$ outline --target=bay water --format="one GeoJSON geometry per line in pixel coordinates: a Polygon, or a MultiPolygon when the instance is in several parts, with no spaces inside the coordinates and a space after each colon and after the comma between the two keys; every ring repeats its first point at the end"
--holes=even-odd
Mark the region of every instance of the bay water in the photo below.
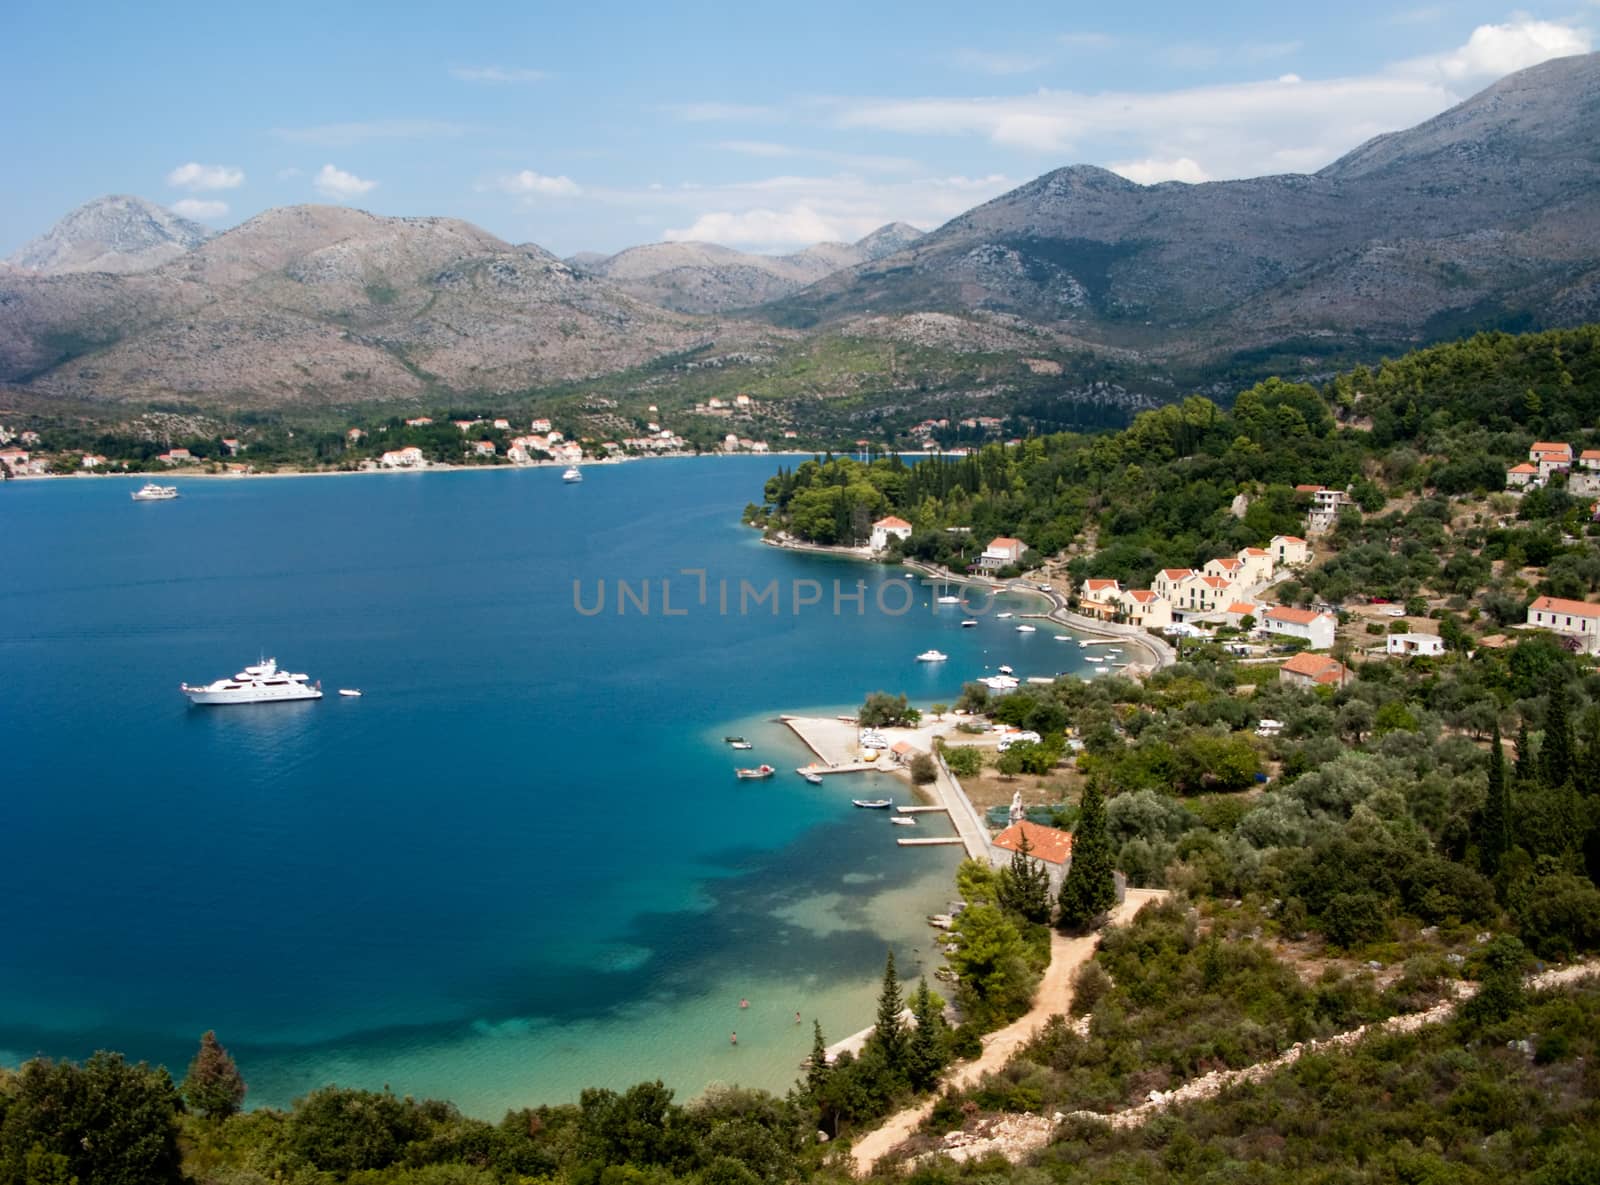
{"type": "MultiPolygon", "coordinates": [[[[910,979],[939,963],[925,915],[946,909],[960,848],[901,849],[884,813],[852,809],[851,797],[910,796],[887,775],[839,775],[812,787],[791,771],[811,758],[775,715],[852,710],[870,690],[904,691],[919,705],[956,699],[962,682],[1010,662],[1020,675],[1083,671],[1078,647],[1053,641],[1057,626],[1022,635],[992,607],[975,630],[958,626],[965,611],[898,569],[768,547],[737,519],[777,463],[773,458],[705,458],[587,467],[582,485],[564,485],[556,469],[230,480],[177,478],[180,500],[133,504],[126,479],[19,481],[1,486],[0,781],[0,1063],[115,1049],[183,1071],[202,1031],[214,1028],[239,1061],[254,1104],[281,1105],[326,1082],[449,1099],[478,1116],[658,1076],[687,1096],[718,1080],[783,1090],[797,1075],[817,1018],[831,1042],[869,1023],[886,949],[910,979]],[[177,686],[222,677],[266,655],[323,683],[321,702],[192,708],[177,686]],[[767,782],[736,781],[733,767],[767,761],[780,771],[767,782]],[[914,661],[929,646],[951,655],[945,664],[914,661]],[[728,750],[730,733],[756,742],[749,753],[728,750]]],[[[914,835],[951,834],[941,817],[922,816],[914,835]]]]}

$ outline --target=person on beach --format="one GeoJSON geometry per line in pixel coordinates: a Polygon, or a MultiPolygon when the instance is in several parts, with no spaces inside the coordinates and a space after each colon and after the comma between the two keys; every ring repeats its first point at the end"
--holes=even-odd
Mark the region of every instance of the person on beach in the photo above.
{"type": "Polygon", "coordinates": [[[741,1010],[748,1009],[749,1005],[749,1001],[745,998],[741,998],[739,1006],[741,1010]]]}
{"type": "Polygon", "coordinates": [[[736,1031],[732,1031],[730,1035],[730,1044],[736,1047],[737,1043],[737,1035],[736,1031]]]}
{"type": "Polygon", "coordinates": [[[795,1015],[794,1023],[798,1025],[802,1023],[801,1014],[798,1010],[795,1015]]]}

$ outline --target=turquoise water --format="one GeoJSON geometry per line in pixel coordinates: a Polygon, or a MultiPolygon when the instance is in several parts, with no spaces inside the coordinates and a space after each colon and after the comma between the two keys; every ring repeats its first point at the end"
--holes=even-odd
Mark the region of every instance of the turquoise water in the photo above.
{"type": "Polygon", "coordinates": [[[176,503],[132,504],[124,480],[9,482],[0,491],[7,560],[0,572],[0,747],[7,765],[0,820],[7,889],[0,899],[0,1062],[113,1048],[181,1069],[207,1027],[236,1053],[256,1104],[279,1104],[328,1081],[451,1098],[478,1115],[658,1075],[688,1094],[717,1079],[783,1089],[794,1077],[815,1015],[833,1040],[867,1024],[886,945],[912,970],[935,963],[925,915],[948,901],[958,848],[899,849],[883,815],[850,809],[849,797],[906,790],[883,776],[850,775],[813,788],[790,772],[808,756],[772,717],[779,711],[840,711],[876,688],[951,702],[963,681],[1007,661],[1022,675],[1077,669],[1079,649],[987,617],[976,630],[899,571],[768,548],[736,518],[775,463],[755,458],[666,461],[588,469],[582,486],[563,486],[556,470],[186,482],[176,503]],[[177,685],[225,676],[263,653],[364,698],[218,709],[190,708],[177,685]],[[731,769],[749,759],[780,767],[768,782],[736,782],[731,769]],[[866,583],[865,604],[832,606],[833,580],[866,583]],[[739,581],[780,596],[739,612],[739,581]],[[795,580],[818,582],[822,604],[795,608],[795,580]],[[721,744],[730,731],[758,742],[747,755],[721,744]],[[951,654],[944,665],[913,661],[929,645],[951,654]],[[616,580],[635,593],[617,612],[616,580]]]}

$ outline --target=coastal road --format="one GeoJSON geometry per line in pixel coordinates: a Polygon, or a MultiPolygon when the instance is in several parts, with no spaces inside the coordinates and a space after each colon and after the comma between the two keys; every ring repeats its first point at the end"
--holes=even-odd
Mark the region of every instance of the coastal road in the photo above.
{"type": "MultiPolygon", "coordinates": [[[[977,1084],[984,1075],[999,1070],[1040,1032],[1051,1017],[1069,1012],[1076,973],[1092,956],[1100,940],[1100,932],[1071,938],[1052,931],[1050,964],[1042,979],[1031,1009],[1022,1018],[984,1038],[982,1055],[947,1072],[942,1085],[961,1089],[977,1084]]],[[[893,1114],[881,1127],[857,1139],[850,1150],[855,1172],[865,1176],[875,1163],[911,1137],[932,1111],[935,1099],[893,1114]]],[[[1147,904],[1167,898],[1168,890],[1131,889],[1111,913],[1107,925],[1125,925],[1147,904]]]]}

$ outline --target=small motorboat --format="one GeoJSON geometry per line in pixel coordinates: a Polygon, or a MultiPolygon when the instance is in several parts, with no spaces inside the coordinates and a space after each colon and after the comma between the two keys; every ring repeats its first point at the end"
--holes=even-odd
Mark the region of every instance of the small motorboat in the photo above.
{"type": "Polygon", "coordinates": [[[980,623],[975,619],[966,619],[960,622],[960,626],[963,628],[974,628],[980,623]]]}
{"type": "Polygon", "coordinates": [[[764,763],[755,768],[739,768],[735,769],[736,777],[742,780],[748,780],[763,779],[771,777],[776,773],[775,768],[768,764],[764,763]]]}
{"type": "Polygon", "coordinates": [[[730,735],[723,738],[724,742],[730,744],[737,744],[745,741],[744,736],[734,736],[730,735]]]}
{"type": "Polygon", "coordinates": [[[1086,649],[1090,646],[1090,642],[1087,640],[1080,640],[1078,643],[1079,648],[1086,649]]]}
{"type": "Polygon", "coordinates": [[[753,743],[745,740],[740,740],[731,743],[730,747],[735,750],[749,750],[753,749],[753,743]]]}
{"type": "Polygon", "coordinates": [[[1015,627],[1017,633],[1029,633],[1036,632],[1036,627],[1030,624],[1023,623],[1015,627]]]}
{"type": "Polygon", "coordinates": [[[855,807],[863,809],[868,809],[881,810],[890,808],[893,804],[892,799],[859,800],[853,799],[852,802],[855,807]]]}
{"type": "Polygon", "coordinates": [[[1007,676],[1014,675],[1014,668],[1007,664],[1002,664],[997,668],[999,674],[1007,676]]]}
{"type": "Polygon", "coordinates": [[[931,649],[921,653],[915,657],[918,662],[928,662],[932,663],[943,662],[948,659],[948,655],[943,652],[936,649],[931,649]]]}
{"type": "Polygon", "coordinates": [[[916,826],[916,820],[908,817],[891,817],[890,821],[893,825],[902,826],[916,826]]]}
{"type": "Polygon", "coordinates": [[[822,775],[814,771],[803,769],[797,772],[809,783],[813,785],[820,785],[823,781],[822,775]]]}
{"type": "Polygon", "coordinates": [[[1058,642],[1068,642],[1072,640],[1071,635],[1054,635],[1054,640],[1058,642]]]}
{"type": "Polygon", "coordinates": [[[1085,662],[1093,664],[1100,664],[1106,661],[1103,657],[1097,656],[1090,656],[1085,658],[1085,662]]]}
{"type": "Polygon", "coordinates": [[[344,697],[359,698],[364,693],[359,689],[339,689],[338,694],[344,697]]]}
{"type": "Polygon", "coordinates": [[[942,595],[936,599],[938,604],[960,604],[962,599],[958,596],[952,595],[942,595]]]}
{"type": "Polygon", "coordinates": [[[996,615],[997,619],[1009,619],[1013,617],[1013,613],[1009,612],[1001,612],[996,615]]]}

